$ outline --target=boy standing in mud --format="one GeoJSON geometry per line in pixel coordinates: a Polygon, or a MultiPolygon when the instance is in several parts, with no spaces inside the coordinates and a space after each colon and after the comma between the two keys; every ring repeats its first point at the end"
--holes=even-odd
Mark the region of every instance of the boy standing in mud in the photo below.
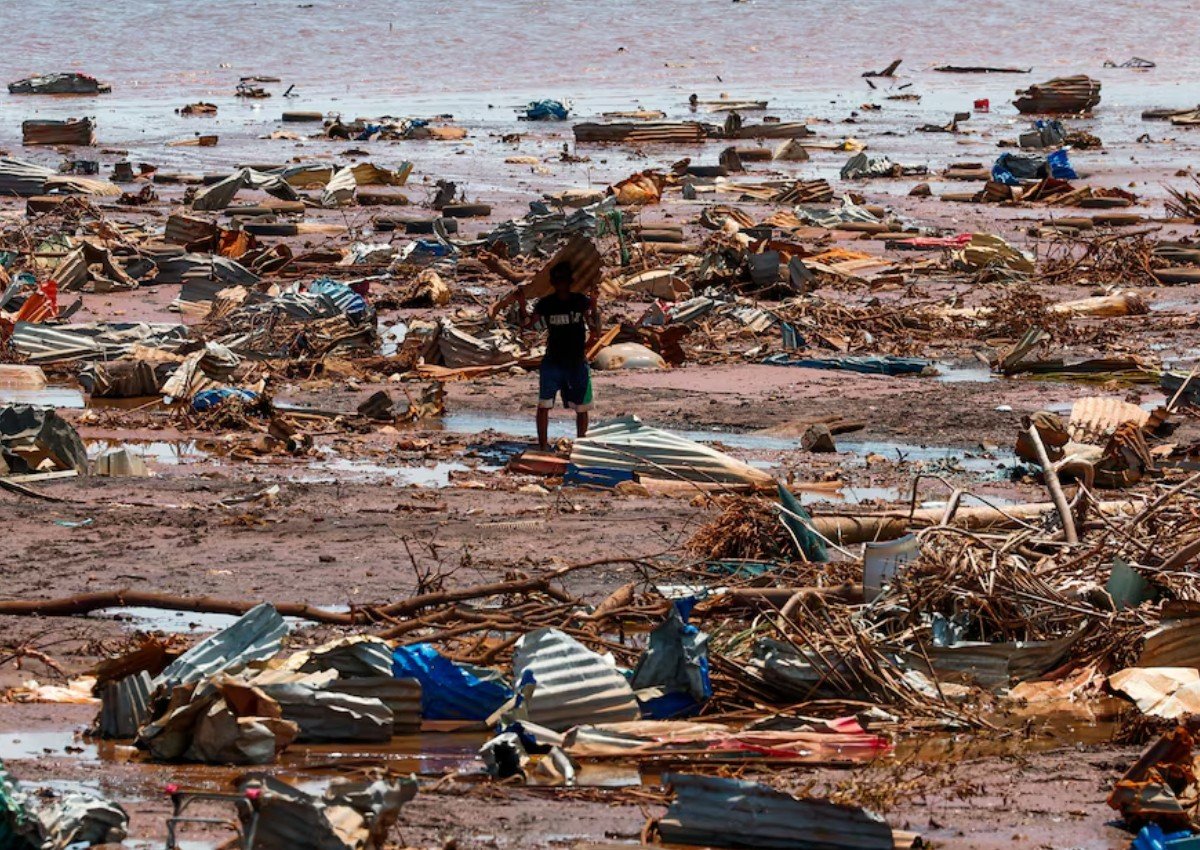
{"type": "Polygon", "coordinates": [[[524,298],[519,296],[520,311],[528,328],[540,317],[547,327],[547,343],[539,373],[539,398],[536,419],[539,449],[546,452],[549,448],[548,431],[549,414],[554,405],[556,396],[561,396],[564,406],[575,410],[577,438],[586,436],[589,423],[588,411],[592,400],[592,389],[586,355],[588,332],[598,333],[599,318],[595,300],[587,295],[571,291],[574,280],[573,268],[569,262],[561,262],[550,268],[550,281],[555,291],[535,302],[532,313],[528,313],[524,298]]]}

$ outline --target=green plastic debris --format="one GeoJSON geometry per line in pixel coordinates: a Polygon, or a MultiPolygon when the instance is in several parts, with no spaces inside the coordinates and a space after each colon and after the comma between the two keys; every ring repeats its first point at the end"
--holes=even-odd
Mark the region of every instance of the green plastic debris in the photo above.
{"type": "Polygon", "coordinates": [[[778,491],[780,504],[784,510],[781,514],[781,520],[799,543],[805,558],[812,562],[823,563],[828,561],[828,552],[825,543],[813,530],[811,526],[812,517],[802,506],[799,501],[784,486],[778,485],[778,491]]]}
{"type": "Polygon", "coordinates": [[[22,834],[26,830],[27,815],[23,806],[18,800],[15,785],[1,762],[0,765],[0,850],[32,850],[32,846],[22,834]]]}

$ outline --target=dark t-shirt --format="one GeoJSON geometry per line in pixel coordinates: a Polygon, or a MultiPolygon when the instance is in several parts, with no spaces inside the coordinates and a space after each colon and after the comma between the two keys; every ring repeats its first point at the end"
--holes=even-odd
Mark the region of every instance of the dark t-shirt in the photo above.
{"type": "Polygon", "coordinates": [[[587,330],[586,315],[590,307],[590,299],[582,293],[571,293],[564,299],[560,299],[556,293],[542,298],[535,303],[534,312],[545,320],[548,330],[547,346],[544,359],[563,364],[575,364],[585,359],[587,330]]]}

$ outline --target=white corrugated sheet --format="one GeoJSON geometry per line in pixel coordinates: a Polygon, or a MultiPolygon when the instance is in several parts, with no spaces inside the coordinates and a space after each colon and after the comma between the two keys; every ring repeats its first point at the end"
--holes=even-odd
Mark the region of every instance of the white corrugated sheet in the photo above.
{"type": "Polygon", "coordinates": [[[523,707],[529,721],[560,732],[578,725],[626,721],[640,718],[640,710],[629,683],[611,663],[562,632],[554,629],[540,629],[523,636],[516,646],[514,658],[514,680],[519,685],[528,674],[537,685],[523,707]]]}
{"type": "Polygon", "coordinates": [[[744,485],[759,487],[775,485],[770,475],[707,446],[644,424],[638,417],[630,415],[604,423],[589,431],[588,436],[575,441],[570,458],[571,463],[582,470],[609,470],[624,471],[651,478],[744,485]]]}
{"type": "Polygon", "coordinates": [[[164,684],[171,687],[203,680],[222,672],[231,672],[251,661],[268,658],[280,652],[282,639],[288,632],[288,626],[273,606],[263,602],[252,609],[227,628],[198,643],[166,668],[155,680],[156,687],[164,684]]]}

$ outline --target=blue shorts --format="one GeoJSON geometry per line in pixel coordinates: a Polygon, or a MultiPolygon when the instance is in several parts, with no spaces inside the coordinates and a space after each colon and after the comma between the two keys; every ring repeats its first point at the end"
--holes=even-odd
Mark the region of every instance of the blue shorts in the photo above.
{"type": "Polygon", "coordinates": [[[565,407],[581,412],[587,411],[591,402],[591,392],[590,373],[586,361],[581,361],[576,364],[565,364],[552,361],[543,360],[539,372],[539,408],[553,409],[556,396],[560,394],[565,407]]]}

